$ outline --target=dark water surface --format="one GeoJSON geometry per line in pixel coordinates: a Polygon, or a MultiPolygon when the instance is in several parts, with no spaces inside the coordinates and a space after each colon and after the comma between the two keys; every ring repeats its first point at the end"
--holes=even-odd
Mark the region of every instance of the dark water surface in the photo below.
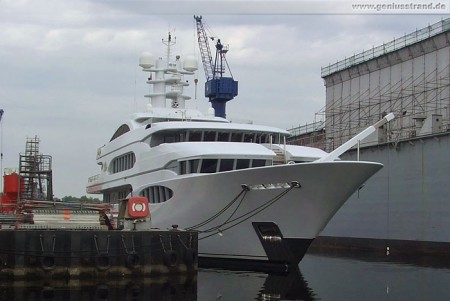
{"type": "Polygon", "coordinates": [[[308,254],[300,263],[299,270],[286,274],[273,274],[205,269],[201,269],[197,275],[186,277],[167,277],[147,279],[140,281],[135,280],[99,281],[69,281],[0,283],[0,300],[153,300],[196,300],[200,301],[213,300],[411,300],[450,300],[450,266],[445,262],[416,259],[402,262],[386,261],[387,257],[383,258],[362,258],[315,255],[308,254]]]}

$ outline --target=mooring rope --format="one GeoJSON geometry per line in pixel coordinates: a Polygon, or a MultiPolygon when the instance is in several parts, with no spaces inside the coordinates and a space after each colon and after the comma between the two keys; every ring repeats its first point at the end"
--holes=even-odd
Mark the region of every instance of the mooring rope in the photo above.
{"type": "Polygon", "coordinates": [[[248,191],[248,188],[246,187],[242,187],[242,189],[237,196],[233,199],[223,208],[215,214],[209,218],[202,222],[193,226],[186,228],[186,230],[194,230],[205,225],[209,223],[220,216],[238,200],[240,196],[242,196],[241,203],[245,196],[248,191]]]}
{"type": "Polygon", "coordinates": [[[254,209],[250,211],[232,219],[231,218],[237,210],[237,207],[230,217],[220,225],[215,226],[205,230],[199,231],[199,234],[209,233],[210,232],[215,231],[215,232],[203,237],[202,237],[197,240],[202,240],[215,235],[221,233],[238,225],[246,221],[269,207],[275,203],[283,197],[288,193],[294,188],[299,186],[292,184],[289,188],[285,190],[278,195],[261,205],[254,209]],[[230,226],[223,227],[227,225],[230,226]]]}

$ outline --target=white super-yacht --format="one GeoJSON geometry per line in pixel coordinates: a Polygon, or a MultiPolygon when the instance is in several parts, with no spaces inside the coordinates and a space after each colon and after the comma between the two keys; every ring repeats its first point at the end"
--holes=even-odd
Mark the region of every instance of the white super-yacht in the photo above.
{"type": "Polygon", "coordinates": [[[103,194],[104,201],[113,203],[130,196],[144,196],[149,199],[152,227],[169,228],[177,224],[179,228],[199,231],[199,256],[203,258],[228,260],[234,259],[298,264],[311,243],[346,200],[370,177],[383,166],[379,163],[356,161],[340,161],[337,156],[354,144],[360,137],[330,154],[316,148],[288,145],[284,142],[290,133],[283,129],[246,123],[235,123],[214,115],[212,108],[205,114],[187,107],[185,103],[191,98],[184,94],[183,87],[187,85],[185,77],[192,75],[197,68],[196,60],[189,56],[183,59],[177,56],[172,60],[170,47],[172,43],[167,43],[167,58],[156,58],[145,52],[140,58],[140,66],[150,75],[147,83],[153,87],[153,92],[145,96],[150,99],[145,112],[135,113],[119,125],[109,142],[97,150],[97,162],[100,166],[101,173],[88,179],[87,193],[103,194]]]}

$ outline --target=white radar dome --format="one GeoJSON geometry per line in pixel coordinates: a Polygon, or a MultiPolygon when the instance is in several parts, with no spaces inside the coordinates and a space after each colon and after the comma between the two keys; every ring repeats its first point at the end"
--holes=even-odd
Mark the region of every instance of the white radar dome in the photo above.
{"type": "Polygon", "coordinates": [[[153,67],[155,65],[156,61],[155,57],[150,53],[148,52],[144,52],[140,55],[139,60],[139,66],[140,66],[145,69],[153,67]]]}
{"type": "Polygon", "coordinates": [[[190,72],[196,71],[198,68],[198,63],[195,57],[191,55],[190,56],[186,56],[186,57],[183,62],[183,69],[190,72]]]}

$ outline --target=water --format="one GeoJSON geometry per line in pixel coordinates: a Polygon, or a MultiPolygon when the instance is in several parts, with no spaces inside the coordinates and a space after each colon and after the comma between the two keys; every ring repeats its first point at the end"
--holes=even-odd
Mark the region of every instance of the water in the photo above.
{"type": "Polygon", "coordinates": [[[0,283],[0,300],[120,300],[195,300],[199,301],[214,300],[355,300],[450,300],[450,264],[442,262],[418,260],[403,262],[386,262],[386,258],[359,258],[316,255],[308,254],[300,263],[299,270],[286,274],[273,274],[205,269],[200,269],[199,274],[188,277],[167,277],[147,279],[143,281],[129,280],[106,281],[32,282],[0,283]]]}

